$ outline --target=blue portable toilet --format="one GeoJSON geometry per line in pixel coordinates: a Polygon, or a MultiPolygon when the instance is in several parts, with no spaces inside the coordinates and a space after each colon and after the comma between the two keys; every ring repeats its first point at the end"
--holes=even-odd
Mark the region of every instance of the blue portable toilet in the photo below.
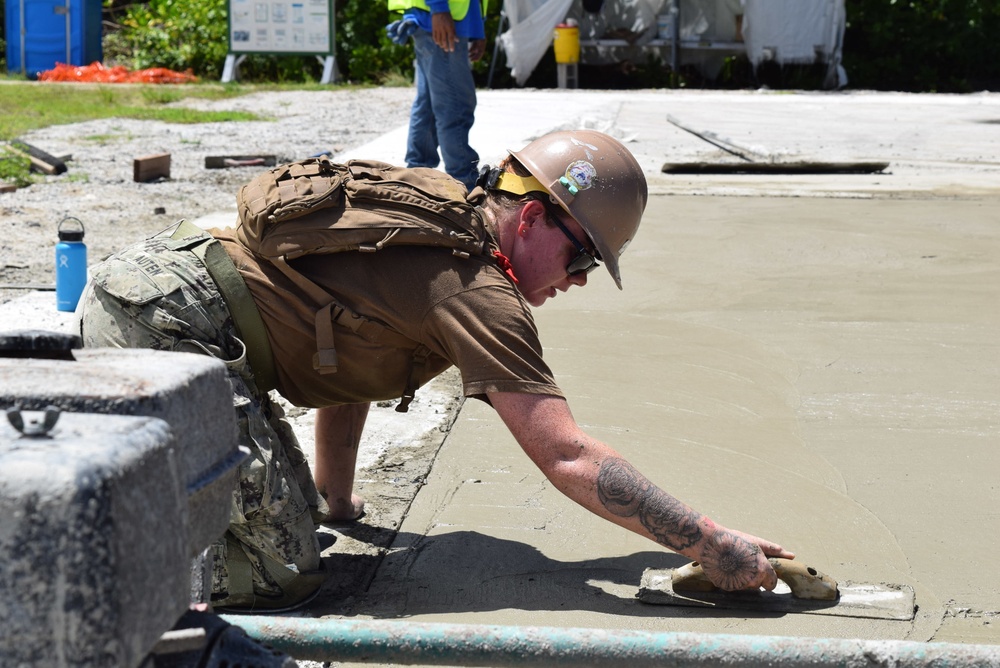
{"type": "Polygon", "coordinates": [[[77,65],[86,65],[102,59],[102,5],[101,0],[5,0],[5,29],[7,44],[7,67],[10,72],[19,72],[33,79],[41,72],[51,69],[58,63],[77,65]]]}

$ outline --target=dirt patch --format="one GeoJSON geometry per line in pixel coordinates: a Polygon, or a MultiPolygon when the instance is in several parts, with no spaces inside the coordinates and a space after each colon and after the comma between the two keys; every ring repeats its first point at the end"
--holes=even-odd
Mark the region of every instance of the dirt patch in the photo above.
{"type": "Polygon", "coordinates": [[[54,251],[58,221],[72,215],[83,221],[91,265],[120,248],[150,236],[182,218],[192,220],[208,214],[231,211],[235,222],[235,197],[239,187],[255,175],[261,167],[205,168],[206,157],[228,155],[274,155],[280,161],[300,159],[325,151],[338,152],[358,147],[407,122],[414,91],[410,88],[379,88],[375,89],[258,93],[222,101],[184,100],[172,105],[202,109],[253,111],[268,120],[184,125],[116,118],[46,128],[24,135],[23,140],[53,155],[66,158],[67,172],[15,191],[0,194],[0,216],[5,231],[0,243],[0,303],[15,299],[26,291],[11,285],[51,285],[54,280],[54,251]],[[156,154],[170,154],[170,178],[140,184],[133,180],[133,162],[137,158],[156,154]]]}

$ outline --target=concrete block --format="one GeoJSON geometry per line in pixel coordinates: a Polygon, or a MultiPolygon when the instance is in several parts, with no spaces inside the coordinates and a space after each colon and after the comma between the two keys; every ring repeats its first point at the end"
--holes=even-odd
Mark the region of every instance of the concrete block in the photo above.
{"type": "Polygon", "coordinates": [[[187,610],[189,589],[188,550],[183,514],[174,510],[185,505],[186,487],[171,432],[166,422],[150,418],[62,413],[48,435],[24,436],[4,420],[0,426],[0,606],[0,666],[85,666],[132,667],[138,665],[159,638],[187,610]]]}
{"type": "MultiPolygon", "coordinates": [[[[187,503],[177,511],[183,513],[185,541],[189,557],[193,557],[220,537],[228,526],[236,467],[243,456],[236,443],[237,431],[225,366],[216,359],[202,355],[146,350],[96,349],[76,349],[66,353],[67,359],[46,359],[0,357],[0,410],[19,405],[23,410],[42,410],[51,404],[69,412],[146,416],[164,419],[175,435],[176,460],[188,493],[187,503]]],[[[168,513],[168,508],[161,508],[159,514],[168,513]]]]}

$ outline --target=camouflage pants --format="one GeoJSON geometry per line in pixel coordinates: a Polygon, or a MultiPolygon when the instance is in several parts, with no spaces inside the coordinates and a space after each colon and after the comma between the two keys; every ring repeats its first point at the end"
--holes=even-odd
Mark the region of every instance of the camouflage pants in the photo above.
{"type": "Polygon", "coordinates": [[[230,597],[223,605],[254,605],[254,593],[232,591],[230,573],[234,550],[243,550],[251,565],[256,599],[281,596],[289,581],[301,574],[315,573],[320,567],[320,552],[313,515],[327,510],[315,487],[307,461],[279,405],[256,389],[243,342],[237,337],[231,315],[211,276],[193,253],[182,249],[191,242],[157,236],[111,256],[92,271],[92,280],[84,294],[81,309],[81,332],[86,347],[122,347],[203,353],[217,358],[226,364],[239,431],[239,443],[252,451],[238,471],[239,484],[234,490],[229,529],[224,539],[213,546],[212,598],[230,597]]]}

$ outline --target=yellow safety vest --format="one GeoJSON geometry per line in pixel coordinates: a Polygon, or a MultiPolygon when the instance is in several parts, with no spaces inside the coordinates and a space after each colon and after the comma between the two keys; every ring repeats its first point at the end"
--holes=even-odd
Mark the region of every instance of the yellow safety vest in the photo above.
{"type": "MultiPolygon", "coordinates": [[[[410,8],[416,8],[430,11],[428,6],[424,0],[388,0],[388,7],[391,12],[404,11],[410,8]]],[[[456,21],[460,21],[466,17],[470,4],[470,0],[449,0],[449,9],[453,19],[456,21]]],[[[485,19],[488,2],[488,0],[481,0],[481,7],[482,9],[481,14],[485,19]]]]}

